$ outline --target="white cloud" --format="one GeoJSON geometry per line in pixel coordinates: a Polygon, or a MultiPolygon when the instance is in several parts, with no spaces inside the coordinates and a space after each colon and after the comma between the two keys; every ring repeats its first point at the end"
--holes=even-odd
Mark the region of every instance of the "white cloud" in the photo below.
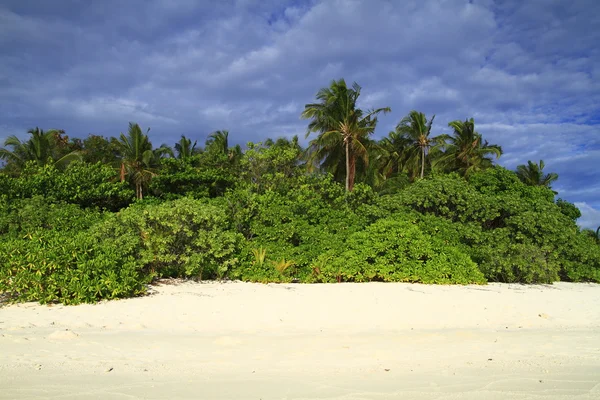
{"type": "Polygon", "coordinates": [[[577,222],[582,228],[597,229],[600,225],[600,210],[596,209],[592,207],[586,203],[576,202],[575,204],[580,210],[582,215],[577,222]]]}

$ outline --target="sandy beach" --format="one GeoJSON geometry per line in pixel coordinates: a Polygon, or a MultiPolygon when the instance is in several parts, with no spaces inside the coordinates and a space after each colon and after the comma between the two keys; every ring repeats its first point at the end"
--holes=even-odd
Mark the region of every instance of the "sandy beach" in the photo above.
{"type": "Polygon", "coordinates": [[[151,296],[82,306],[44,306],[32,303],[0,307],[0,399],[396,399],[600,399],[600,285],[560,283],[540,286],[493,284],[482,286],[433,286],[401,284],[264,285],[243,283],[188,283],[153,285],[151,296]]]}

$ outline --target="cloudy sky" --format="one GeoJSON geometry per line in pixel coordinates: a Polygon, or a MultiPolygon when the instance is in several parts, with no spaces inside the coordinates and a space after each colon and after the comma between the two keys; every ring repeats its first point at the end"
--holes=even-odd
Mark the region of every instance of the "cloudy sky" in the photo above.
{"type": "Polygon", "coordinates": [[[505,152],[499,163],[511,169],[528,160],[545,160],[547,170],[561,175],[554,187],[562,198],[578,204],[584,215],[579,224],[591,227],[600,226],[600,0],[447,0],[431,1],[415,0],[97,0],[0,0],[0,141],[12,134],[23,135],[31,127],[66,129],[68,135],[82,137],[90,133],[112,136],[126,130],[129,120],[150,128],[154,144],[173,144],[181,134],[203,141],[212,130],[229,129],[232,141],[242,144],[270,137],[304,135],[307,123],[298,118],[305,104],[312,101],[317,90],[340,77],[363,86],[362,108],[390,106],[393,112],[381,119],[376,136],[386,135],[411,108],[436,116],[435,133],[448,133],[447,122],[474,116],[477,130],[492,143],[500,144],[505,152]]]}

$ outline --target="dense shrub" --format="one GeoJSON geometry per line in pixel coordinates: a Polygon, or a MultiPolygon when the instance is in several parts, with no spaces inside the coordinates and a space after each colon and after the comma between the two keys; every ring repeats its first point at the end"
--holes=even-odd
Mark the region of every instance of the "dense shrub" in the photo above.
{"type": "Polygon", "coordinates": [[[34,196],[33,198],[19,199],[9,202],[5,200],[0,202],[0,235],[7,234],[21,236],[43,230],[50,230],[58,232],[77,232],[88,228],[98,221],[102,218],[102,214],[96,210],[90,209],[85,210],[76,205],[62,202],[53,203],[41,196],[34,196]]]}
{"type": "Polygon", "coordinates": [[[561,271],[561,279],[573,281],[588,281],[600,283],[600,246],[595,239],[580,232],[563,250],[563,252],[559,257],[563,263],[563,267],[561,271]]]}
{"type": "Polygon", "coordinates": [[[203,201],[186,198],[176,200],[152,205],[142,204],[136,205],[124,210],[108,219],[94,230],[94,235],[98,235],[101,240],[109,240],[118,234],[132,234],[139,238],[139,257],[144,269],[153,275],[175,277],[189,277],[197,279],[223,278],[228,269],[238,263],[236,258],[242,236],[229,230],[230,224],[225,211],[221,208],[203,201]]]}
{"type": "Polygon", "coordinates": [[[427,180],[417,182],[404,191],[394,196],[388,196],[382,206],[392,212],[404,212],[408,209],[417,213],[420,226],[426,232],[446,242],[458,246],[476,262],[488,280],[495,281],[531,283],[548,283],[559,279],[580,280],[597,280],[594,270],[578,260],[591,259],[591,254],[575,253],[575,248],[580,248],[581,235],[574,221],[578,211],[572,204],[560,201],[555,204],[553,192],[547,188],[527,186],[517,179],[515,174],[500,167],[491,169],[473,174],[468,182],[458,176],[444,175],[427,180]]]}
{"type": "Polygon", "coordinates": [[[125,207],[133,201],[134,193],[124,182],[118,182],[116,170],[109,166],[100,163],[94,164],[87,164],[79,162],[73,162],[64,170],[60,170],[52,165],[39,166],[30,162],[19,177],[12,177],[5,175],[0,175],[0,192],[5,194],[8,200],[27,198],[42,196],[51,201],[72,203],[84,207],[98,208],[115,211],[125,207]]]}
{"type": "Polygon", "coordinates": [[[187,159],[181,159],[167,158],[161,159],[161,165],[162,173],[153,178],[150,185],[150,193],[160,198],[170,200],[183,197],[189,197],[198,199],[212,197],[222,196],[227,189],[235,186],[236,178],[231,169],[222,167],[202,164],[206,157],[202,155],[198,155],[187,159]]]}
{"type": "Polygon", "coordinates": [[[14,202],[13,209],[1,223],[5,233],[0,245],[0,292],[6,292],[18,300],[59,301],[69,304],[137,295],[144,291],[144,284],[158,276],[190,277],[195,279],[224,277],[230,267],[236,266],[241,234],[230,231],[226,213],[222,208],[196,200],[184,199],[157,204],[142,202],[105,218],[98,212],[79,209],[76,205],[46,203],[41,197],[14,202]]]}
{"type": "Polygon", "coordinates": [[[150,281],[150,277],[142,272],[142,267],[136,256],[139,244],[135,236],[121,236],[118,241],[112,240],[98,241],[86,231],[71,235],[64,231],[46,230],[29,234],[22,238],[14,237],[0,242],[0,292],[8,293],[13,299],[21,301],[38,301],[43,303],[59,301],[66,304],[74,304],[139,295],[145,291],[144,284],[150,281]]]}
{"type": "Polygon", "coordinates": [[[485,282],[484,276],[470,258],[457,247],[450,245],[422,232],[414,221],[399,219],[383,219],[371,225],[364,230],[351,235],[346,243],[345,248],[330,250],[319,257],[313,265],[316,280],[328,282],[341,281],[361,282],[367,281],[440,283],[444,284],[453,283],[464,284],[485,282]]]}
{"type": "Polygon", "coordinates": [[[484,226],[492,226],[499,215],[498,207],[487,197],[473,188],[462,178],[457,175],[443,175],[431,179],[417,181],[405,190],[391,197],[389,206],[398,209],[405,207],[422,214],[429,214],[445,218],[455,222],[465,223],[475,221],[484,226]]]}
{"type": "Polygon", "coordinates": [[[242,254],[240,267],[232,271],[231,278],[255,281],[276,281],[296,279],[306,281],[312,273],[311,263],[323,253],[331,249],[344,247],[346,238],[352,233],[362,229],[370,223],[372,215],[368,212],[369,202],[364,198],[374,197],[370,189],[359,186],[357,192],[345,195],[343,187],[332,181],[330,177],[306,181],[284,194],[277,191],[268,190],[261,194],[253,193],[247,190],[239,190],[225,197],[231,208],[234,224],[246,237],[246,245],[242,254]],[[264,251],[266,262],[257,262],[255,254],[258,251],[264,251]],[[286,270],[286,274],[280,274],[277,265],[292,264],[286,270]]]}

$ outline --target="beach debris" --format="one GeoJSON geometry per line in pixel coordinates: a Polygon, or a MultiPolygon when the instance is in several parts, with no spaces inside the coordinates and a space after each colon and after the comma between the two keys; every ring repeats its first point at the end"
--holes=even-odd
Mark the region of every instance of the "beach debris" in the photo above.
{"type": "Polygon", "coordinates": [[[108,368],[106,371],[107,373],[113,371],[114,368],[112,367],[108,368]]]}
{"type": "Polygon", "coordinates": [[[388,372],[391,370],[389,368],[385,368],[384,371],[388,372]]]}
{"type": "Polygon", "coordinates": [[[488,358],[488,361],[493,361],[493,359],[492,358],[488,358]]]}
{"type": "Polygon", "coordinates": [[[548,315],[544,313],[542,313],[538,314],[539,317],[545,319],[549,319],[549,315],[548,315]]]}

